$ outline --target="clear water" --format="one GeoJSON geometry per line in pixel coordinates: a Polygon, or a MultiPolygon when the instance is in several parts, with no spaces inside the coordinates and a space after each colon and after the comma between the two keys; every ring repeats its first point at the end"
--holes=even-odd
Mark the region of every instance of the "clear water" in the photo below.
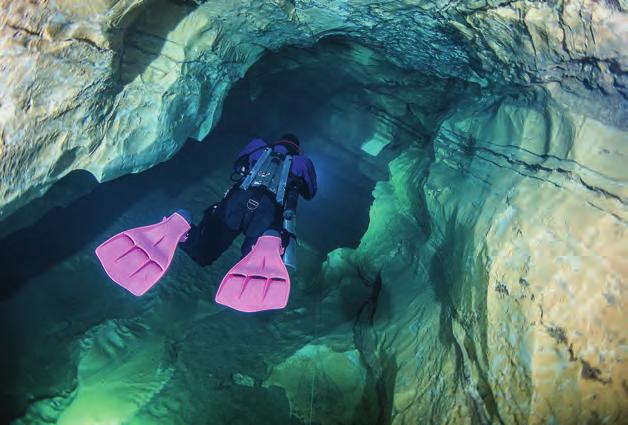
{"type": "MultiPolygon", "coordinates": [[[[301,401],[297,412],[282,388],[269,384],[271,365],[278,365],[301,348],[316,346],[317,338],[353,316],[325,315],[314,281],[327,252],[339,247],[355,247],[366,229],[375,178],[356,167],[354,154],[346,145],[360,146],[369,129],[359,122],[344,124],[343,134],[356,140],[335,140],[329,130],[329,106],[314,84],[277,75],[265,82],[265,91],[252,103],[247,80],[233,88],[219,125],[203,144],[191,141],[171,160],[145,172],[95,186],[89,193],[66,206],[52,209],[32,225],[5,236],[0,242],[2,294],[0,309],[2,350],[0,368],[2,423],[117,424],[284,424],[317,423],[313,410],[334,404],[315,395],[314,387],[336,384],[318,381],[314,369],[319,357],[333,367],[338,361],[355,362],[356,350],[340,359],[311,348],[302,352],[312,354],[294,367],[287,380],[301,401]],[[108,280],[92,251],[102,240],[124,229],[155,222],[179,207],[190,209],[198,220],[204,208],[219,200],[230,183],[228,178],[233,157],[253,135],[273,139],[285,131],[296,132],[317,167],[320,193],[313,201],[300,203],[297,228],[303,245],[299,252],[301,269],[293,275],[293,290],[287,310],[248,315],[217,306],[212,299],[222,276],[239,257],[239,241],[213,265],[202,269],[179,251],[166,277],[146,295],[137,299],[108,280]]],[[[58,186],[91,185],[89,176],[77,172],[58,186]]],[[[345,340],[335,343],[348,349],[353,345],[350,332],[345,340]]],[[[34,214],[28,208],[17,214],[34,214]]]]}

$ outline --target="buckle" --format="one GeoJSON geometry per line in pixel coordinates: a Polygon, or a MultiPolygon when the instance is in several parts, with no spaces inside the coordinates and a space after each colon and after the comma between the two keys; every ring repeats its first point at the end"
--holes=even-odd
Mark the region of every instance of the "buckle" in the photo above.
{"type": "Polygon", "coordinates": [[[247,202],[247,209],[251,211],[254,211],[259,205],[261,203],[253,199],[249,199],[247,202]]]}

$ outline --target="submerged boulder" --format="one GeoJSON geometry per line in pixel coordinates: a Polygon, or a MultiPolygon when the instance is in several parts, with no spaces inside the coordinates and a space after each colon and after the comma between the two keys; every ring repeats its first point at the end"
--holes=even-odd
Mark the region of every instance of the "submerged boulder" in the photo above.
{"type": "MultiPolygon", "coordinates": [[[[305,423],[315,422],[333,425],[350,423],[359,419],[363,415],[357,410],[366,387],[366,372],[361,365],[359,353],[355,350],[344,352],[337,352],[324,345],[305,345],[282,363],[276,366],[264,385],[269,387],[278,386],[285,389],[294,416],[298,417],[305,423]]],[[[360,422],[364,423],[366,419],[362,418],[360,422]]]]}

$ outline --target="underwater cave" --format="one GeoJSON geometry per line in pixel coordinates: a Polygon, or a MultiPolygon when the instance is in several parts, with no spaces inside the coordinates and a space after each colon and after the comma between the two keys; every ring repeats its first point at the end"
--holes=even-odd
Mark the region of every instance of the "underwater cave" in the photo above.
{"type": "Polygon", "coordinates": [[[312,425],[501,424],[620,424],[628,408],[626,353],[627,208],[626,17],[623,4],[611,2],[512,2],[317,1],[209,2],[198,0],[128,0],[93,2],[68,0],[46,3],[0,2],[0,134],[0,304],[2,360],[0,364],[0,424],[273,424],[312,425]],[[241,257],[242,234],[214,263],[203,267],[178,248],[164,277],[141,297],[127,292],[108,277],[94,252],[102,242],[124,230],[155,223],[183,207],[196,224],[233,184],[233,161],[252,138],[274,141],[293,132],[316,169],[318,194],[297,206],[298,267],[290,270],[291,290],[286,308],[248,314],[214,302],[221,279],[241,257]]]}

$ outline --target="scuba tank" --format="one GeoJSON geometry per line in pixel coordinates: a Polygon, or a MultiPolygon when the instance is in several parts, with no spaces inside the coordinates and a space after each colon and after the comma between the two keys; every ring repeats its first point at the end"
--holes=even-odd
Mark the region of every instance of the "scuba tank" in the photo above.
{"type": "Polygon", "coordinates": [[[298,245],[296,234],[296,213],[298,198],[299,196],[298,189],[295,185],[291,185],[286,191],[285,202],[283,217],[283,233],[284,249],[283,260],[285,265],[295,270],[297,269],[296,249],[298,245]]]}
{"type": "Polygon", "coordinates": [[[296,214],[294,210],[288,210],[284,212],[283,229],[287,239],[287,245],[285,246],[282,258],[285,265],[295,270],[297,269],[296,247],[298,243],[296,237],[296,214]]]}

